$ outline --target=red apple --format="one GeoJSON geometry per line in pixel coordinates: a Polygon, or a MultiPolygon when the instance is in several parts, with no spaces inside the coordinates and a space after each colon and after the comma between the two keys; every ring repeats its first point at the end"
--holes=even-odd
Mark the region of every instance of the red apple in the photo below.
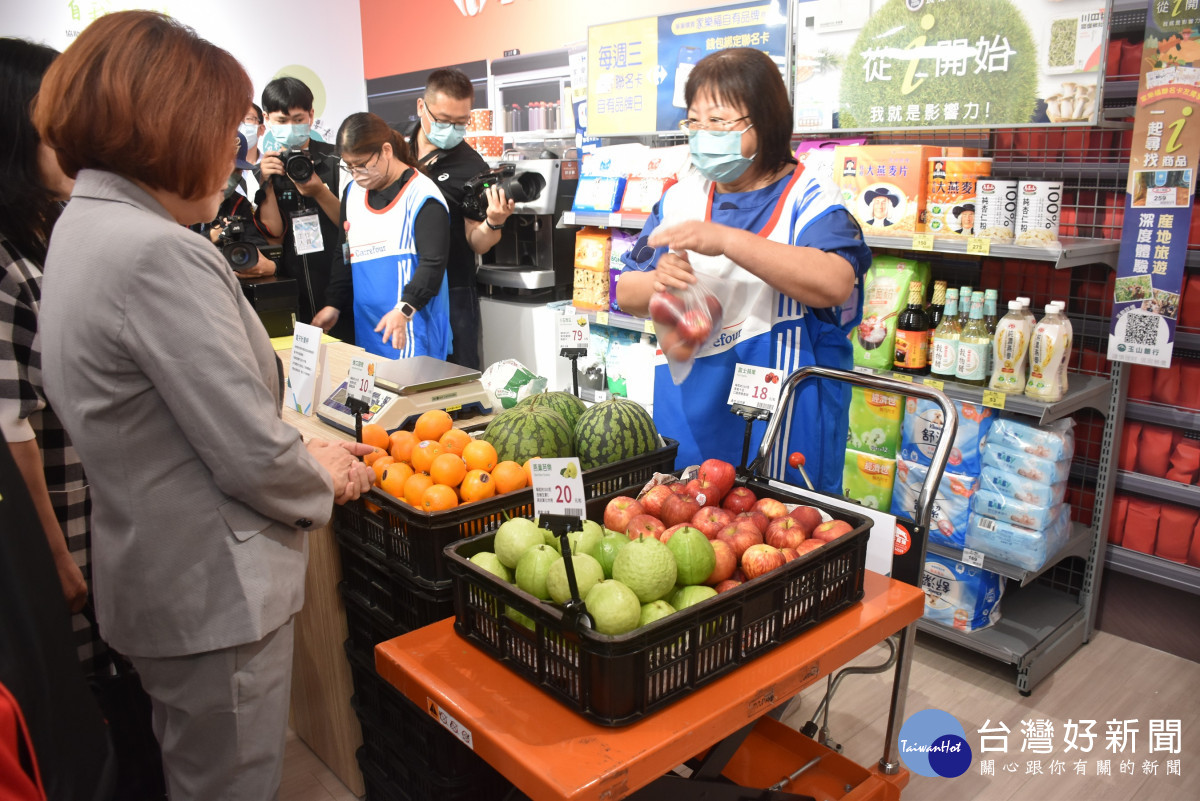
{"type": "Polygon", "coordinates": [[[734,520],[734,516],[732,512],[716,506],[706,506],[701,508],[691,520],[691,525],[703,532],[708,539],[713,540],[719,531],[734,520]]]}
{"type": "Polygon", "coordinates": [[[674,495],[665,500],[662,506],[660,518],[667,528],[678,523],[689,522],[702,507],[696,500],[686,495],[674,495]]]}
{"type": "Polygon", "coordinates": [[[734,572],[730,579],[735,581],[742,582],[746,581],[746,577],[740,566],[734,571],[734,572]]]}
{"type": "Polygon", "coordinates": [[[631,520],[636,516],[644,512],[643,506],[634,498],[627,496],[619,496],[609,501],[604,511],[603,522],[605,527],[617,532],[625,532],[631,520]]]}
{"type": "Polygon", "coordinates": [[[770,519],[774,519],[788,514],[787,508],[781,501],[771,498],[760,498],[755,504],[753,508],[763,513],[770,519]]]}
{"type": "Polygon", "coordinates": [[[645,512],[656,517],[660,517],[662,504],[666,498],[672,495],[673,493],[669,486],[660,484],[653,487],[642,495],[638,500],[642,505],[645,512]]]}
{"type": "Polygon", "coordinates": [[[782,548],[780,552],[784,555],[785,563],[789,562],[799,557],[799,553],[796,549],[788,547],[789,548],[782,548]]]}
{"type": "Polygon", "coordinates": [[[787,514],[771,521],[764,535],[764,542],[777,548],[794,548],[807,538],[802,526],[793,518],[787,514]]]}
{"type": "Polygon", "coordinates": [[[744,583],[743,581],[732,579],[728,579],[721,582],[714,587],[719,594],[732,590],[744,583]]]}
{"type": "Polygon", "coordinates": [[[712,332],[712,322],[705,311],[696,309],[686,311],[678,325],[678,331],[684,342],[697,346],[704,344],[712,332]]]}
{"type": "Polygon", "coordinates": [[[717,540],[726,541],[740,561],[742,555],[750,546],[763,543],[762,533],[751,523],[747,521],[730,523],[718,533],[717,540]]]}
{"type": "Polygon", "coordinates": [[[823,520],[820,511],[814,507],[803,505],[798,505],[788,514],[799,523],[808,536],[823,520]]]}
{"type": "Polygon", "coordinates": [[[715,485],[718,493],[717,497],[709,497],[708,502],[714,504],[720,503],[723,498],[732,490],[736,475],[735,467],[731,463],[717,459],[707,459],[699,465],[698,477],[715,485]]]}
{"type": "Polygon", "coordinates": [[[764,513],[753,508],[752,510],[741,513],[735,516],[735,521],[743,519],[748,520],[754,524],[760,532],[764,534],[771,521],[764,513]]]}
{"type": "Polygon", "coordinates": [[[676,532],[681,529],[689,527],[689,523],[680,523],[666,528],[658,538],[662,543],[667,543],[674,534],[676,532]]]}
{"type": "Polygon", "coordinates": [[[750,510],[758,499],[755,494],[749,487],[735,487],[726,494],[721,502],[722,508],[728,509],[736,514],[750,510]]]}
{"type": "Polygon", "coordinates": [[[658,518],[643,513],[635,516],[630,520],[625,533],[632,540],[643,537],[659,539],[663,533],[666,527],[658,518]]]}
{"type": "Polygon", "coordinates": [[[667,485],[673,494],[686,494],[686,482],[678,481],[667,485]]]}
{"type": "Polygon", "coordinates": [[[741,567],[749,581],[785,564],[785,559],[780,549],[764,544],[757,544],[748,548],[741,558],[741,567]]]}
{"type": "Polygon", "coordinates": [[[709,480],[701,478],[697,478],[687,482],[684,493],[693,498],[702,506],[718,503],[720,495],[718,487],[709,480]]]}
{"type": "Polygon", "coordinates": [[[802,556],[826,544],[824,541],[810,538],[801,543],[796,548],[797,553],[802,556]]]}
{"type": "Polygon", "coordinates": [[[822,523],[813,530],[812,537],[826,542],[830,542],[853,530],[853,527],[848,522],[840,520],[833,520],[822,523]]]}
{"type": "Polygon", "coordinates": [[[711,586],[716,585],[730,578],[737,568],[737,556],[729,544],[725,541],[717,539],[712,541],[715,558],[715,565],[708,578],[704,583],[711,586]]]}
{"type": "Polygon", "coordinates": [[[683,317],[685,305],[683,299],[672,292],[663,291],[654,293],[650,299],[648,308],[651,319],[657,323],[675,324],[683,317]]]}

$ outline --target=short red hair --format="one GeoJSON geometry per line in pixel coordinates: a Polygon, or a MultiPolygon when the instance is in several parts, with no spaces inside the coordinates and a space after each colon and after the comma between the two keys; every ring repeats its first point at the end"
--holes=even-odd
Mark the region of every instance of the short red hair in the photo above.
{"type": "Polygon", "coordinates": [[[239,62],[228,52],[199,37],[192,29],[158,12],[122,11],[102,16],[88,26],[54,63],[43,79],[34,110],[34,122],[43,140],[56,151],[61,168],[72,178],[82,169],[106,170],[193,201],[205,197],[223,186],[232,170],[236,130],[252,100],[253,85],[239,62]]]}

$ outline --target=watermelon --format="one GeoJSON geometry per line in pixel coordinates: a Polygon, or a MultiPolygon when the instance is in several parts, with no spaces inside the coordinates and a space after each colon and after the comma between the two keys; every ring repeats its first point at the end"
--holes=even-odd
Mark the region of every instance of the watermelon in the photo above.
{"type": "Polygon", "coordinates": [[[559,413],[568,424],[573,432],[580,416],[587,408],[583,401],[568,392],[558,391],[554,392],[544,392],[531,395],[521,401],[519,405],[527,405],[545,406],[559,413]]]}
{"type": "Polygon", "coordinates": [[[482,434],[482,438],[492,444],[496,450],[499,461],[511,460],[521,464],[534,456],[546,458],[570,457],[574,455],[574,439],[572,429],[562,416],[545,405],[520,404],[501,413],[490,422],[482,434]]]}
{"type": "Polygon", "coordinates": [[[620,397],[614,397],[609,400],[591,406],[580,417],[575,428],[575,443],[581,466],[585,470],[613,462],[630,458],[657,450],[660,446],[659,436],[651,416],[639,403],[620,397]]]}

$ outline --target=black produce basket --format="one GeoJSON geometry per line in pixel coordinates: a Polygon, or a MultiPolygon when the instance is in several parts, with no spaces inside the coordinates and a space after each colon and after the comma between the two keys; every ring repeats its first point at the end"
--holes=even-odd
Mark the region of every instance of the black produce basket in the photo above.
{"type": "Polygon", "coordinates": [[[342,563],[343,595],[350,596],[405,633],[453,615],[453,590],[451,581],[429,582],[414,576],[408,570],[395,566],[391,567],[372,557],[367,549],[351,535],[339,531],[336,535],[342,563]]]}
{"type": "MultiPolygon", "coordinates": [[[[451,578],[442,555],[445,547],[455,541],[494,531],[509,516],[534,517],[532,488],[528,488],[434,513],[423,512],[377,488],[372,488],[367,496],[335,508],[335,528],[343,534],[352,536],[372,555],[385,561],[389,567],[398,566],[413,576],[429,582],[445,582],[451,578]],[[375,512],[367,506],[368,501],[379,509],[375,512]]],[[[584,471],[582,477],[587,498],[591,499],[633,489],[638,490],[657,473],[674,471],[678,441],[666,439],[664,447],[647,454],[615,462],[584,471]]]]}
{"type": "MultiPolygon", "coordinates": [[[[629,633],[615,636],[572,630],[564,624],[561,608],[541,601],[468,561],[473,554],[491,549],[494,534],[457,542],[446,548],[447,564],[454,578],[455,627],[458,632],[505,665],[590,720],[605,726],[625,726],[726,674],[862,599],[870,519],[851,511],[829,506],[752,477],[744,482],[759,496],[818,507],[835,519],[847,521],[854,529],[836,540],[740,586],[629,633]],[[535,629],[529,629],[504,614],[509,607],[533,620],[535,629]]],[[[588,503],[589,518],[598,519],[607,499],[594,499],[588,503]]]]}

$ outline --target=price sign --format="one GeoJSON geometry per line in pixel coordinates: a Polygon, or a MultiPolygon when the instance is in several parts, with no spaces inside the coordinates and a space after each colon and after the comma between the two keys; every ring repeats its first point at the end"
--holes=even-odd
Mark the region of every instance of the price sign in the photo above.
{"type": "Polygon", "coordinates": [[[654,324],[652,320],[646,319],[643,326],[643,332],[653,335],[655,334],[654,324]]]}
{"type": "Polygon", "coordinates": [[[449,731],[465,745],[473,750],[473,737],[472,732],[460,723],[432,699],[427,697],[427,711],[438,723],[449,731]]]}
{"type": "Polygon", "coordinates": [[[578,457],[562,458],[537,459],[531,462],[530,467],[533,481],[534,501],[534,510],[538,515],[547,514],[565,515],[582,518],[586,515],[586,499],[582,477],[582,471],[578,457]]]}
{"type": "Polygon", "coordinates": [[[580,349],[587,350],[590,343],[590,324],[586,315],[569,308],[568,312],[558,317],[558,339],[560,348],[580,349]]]}
{"type": "Polygon", "coordinates": [[[908,383],[913,383],[914,380],[912,375],[901,373],[892,373],[892,377],[896,380],[902,381],[908,383]]]}
{"type": "Polygon", "coordinates": [[[939,390],[944,390],[944,384],[942,381],[929,378],[925,378],[923,382],[925,385],[939,390]]]}
{"type": "Polygon", "coordinates": [[[984,256],[990,254],[990,238],[986,237],[969,237],[967,241],[967,246],[966,251],[968,254],[984,256]]]}
{"type": "Polygon", "coordinates": [[[982,568],[984,563],[984,553],[968,548],[964,548],[961,562],[978,568],[982,568]]]}
{"type": "Polygon", "coordinates": [[[778,370],[771,368],[740,364],[736,364],[733,381],[727,404],[732,405],[741,405],[773,412],[777,403],[782,382],[785,376],[778,370]]]}
{"type": "Polygon", "coordinates": [[[913,235],[912,249],[916,251],[934,251],[934,238],[932,234],[926,233],[918,233],[913,235]]]}
{"type": "Polygon", "coordinates": [[[351,359],[347,388],[347,393],[350,397],[361,401],[370,405],[374,394],[375,374],[375,366],[374,362],[365,357],[355,357],[351,359]]]}
{"type": "Polygon", "coordinates": [[[620,213],[614,212],[609,214],[608,223],[610,227],[621,227],[622,223],[622,218],[620,213]]]}
{"type": "Polygon", "coordinates": [[[595,313],[596,319],[596,324],[601,325],[607,325],[609,321],[609,316],[608,312],[604,311],[599,311],[595,313]]]}
{"type": "Polygon", "coordinates": [[[984,390],[982,400],[983,405],[1001,410],[1005,409],[1005,401],[1006,397],[1005,393],[992,390],[984,390]]]}

